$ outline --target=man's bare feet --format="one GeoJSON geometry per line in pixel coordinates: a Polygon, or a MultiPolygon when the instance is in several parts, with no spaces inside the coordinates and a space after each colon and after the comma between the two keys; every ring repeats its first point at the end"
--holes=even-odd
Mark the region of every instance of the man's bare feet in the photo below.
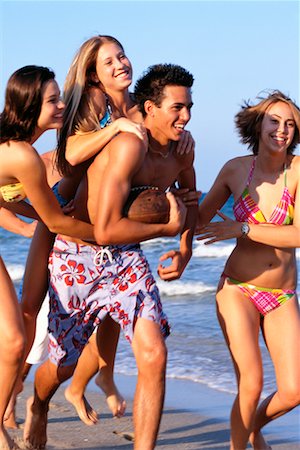
{"type": "Polygon", "coordinates": [[[24,428],[24,433],[23,437],[25,445],[34,450],[39,449],[37,450],[45,449],[46,444],[47,440],[47,411],[33,411],[33,397],[30,397],[27,401],[27,411],[25,423],[24,428]]]}
{"type": "Polygon", "coordinates": [[[250,434],[249,441],[251,444],[254,450],[272,450],[272,448],[265,440],[261,432],[260,431],[256,433],[254,432],[253,432],[250,434]]]}
{"type": "Polygon", "coordinates": [[[79,417],[85,424],[89,426],[94,425],[98,422],[98,416],[96,411],[92,407],[86,399],[85,396],[77,395],[72,392],[70,386],[68,386],[65,391],[65,397],[75,408],[79,417]]]}
{"type": "Polygon", "coordinates": [[[112,412],[113,416],[118,418],[122,417],[125,413],[126,409],[126,402],[122,396],[119,392],[114,382],[109,383],[105,380],[104,376],[102,376],[100,371],[96,377],[95,382],[101,390],[105,393],[108,406],[112,412]]]}

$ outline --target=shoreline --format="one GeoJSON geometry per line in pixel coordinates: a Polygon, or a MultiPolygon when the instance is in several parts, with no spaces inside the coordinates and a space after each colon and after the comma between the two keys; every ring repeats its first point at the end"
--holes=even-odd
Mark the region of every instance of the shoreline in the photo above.
{"type": "MultiPolygon", "coordinates": [[[[217,391],[199,383],[188,381],[168,378],[164,411],[156,448],[163,450],[229,450],[229,415],[234,396],[225,392],[217,391]]],[[[127,411],[124,417],[120,419],[113,418],[107,406],[103,395],[92,380],[88,387],[86,397],[100,414],[100,420],[96,425],[89,427],[80,421],[73,406],[67,402],[64,396],[64,389],[68,382],[62,385],[52,399],[49,412],[48,439],[47,450],[129,450],[133,448],[132,442],[123,437],[133,432],[132,417],[132,400],[135,387],[136,377],[117,374],[115,376],[118,387],[126,399],[127,403],[127,411]]],[[[300,436],[299,425],[300,413],[299,408],[266,427],[264,433],[273,450],[300,450],[300,436]]],[[[18,396],[17,413],[18,421],[23,422],[25,417],[26,399],[32,394],[33,382],[33,372],[25,383],[24,391],[18,396]]],[[[20,444],[22,433],[22,428],[8,431],[20,444]]]]}

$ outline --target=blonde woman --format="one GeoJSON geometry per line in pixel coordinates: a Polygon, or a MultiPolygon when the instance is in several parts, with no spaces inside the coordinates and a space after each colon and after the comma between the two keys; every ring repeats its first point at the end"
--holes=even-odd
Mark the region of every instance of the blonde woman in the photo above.
{"type": "MultiPolygon", "coordinates": [[[[81,177],[97,153],[120,132],[129,132],[135,134],[147,144],[147,137],[142,121],[142,116],[138,109],[133,96],[129,91],[132,80],[132,67],[121,43],[113,36],[95,36],[83,43],[74,58],[66,78],[63,97],[66,105],[63,126],[60,131],[56,156],[56,163],[63,180],[53,188],[63,205],[73,197],[81,177]]],[[[102,368],[97,377],[96,382],[106,394],[108,404],[114,416],[122,416],[125,411],[125,402],[114,383],[113,378],[114,359],[120,327],[108,318],[101,326],[101,358],[99,359],[96,343],[96,334],[93,335],[80,358],[71,384],[66,391],[66,397],[75,407],[81,419],[89,426],[97,422],[97,415],[84,396],[85,387],[90,379],[102,368]]],[[[29,254],[24,281],[22,305],[28,342],[27,354],[33,341],[36,315],[47,290],[47,260],[53,241],[45,227],[38,226],[29,254]],[[39,269],[40,273],[38,285],[32,275],[36,260],[40,261],[39,269]]],[[[177,149],[179,153],[190,152],[195,144],[189,132],[184,131],[177,149]]]]}

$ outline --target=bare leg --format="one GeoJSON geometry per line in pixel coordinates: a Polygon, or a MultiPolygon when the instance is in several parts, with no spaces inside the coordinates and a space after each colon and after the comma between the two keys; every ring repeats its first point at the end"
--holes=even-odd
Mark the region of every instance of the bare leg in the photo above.
{"type": "Polygon", "coordinates": [[[21,366],[25,345],[22,319],[15,291],[13,285],[2,260],[0,256],[0,387],[0,448],[5,450],[13,448],[13,444],[4,428],[4,415],[17,379],[21,366]]]}
{"type": "Polygon", "coordinates": [[[24,441],[26,445],[31,445],[33,448],[44,449],[47,441],[47,419],[50,400],[62,382],[71,377],[76,365],[64,367],[66,368],[58,368],[48,360],[38,368],[35,376],[34,397],[29,398],[27,402],[27,414],[24,429],[24,441]]]}
{"type": "Polygon", "coordinates": [[[300,319],[298,302],[296,297],[295,297],[282,306],[268,314],[264,320],[264,333],[266,342],[274,365],[278,389],[276,392],[269,396],[260,404],[255,417],[254,430],[250,437],[250,441],[255,450],[264,450],[270,448],[263,438],[261,432],[261,428],[273,420],[288,412],[300,404],[300,356],[299,352],[300,332],[300,319]]]}
{"type": "Polygon", "coordinates": [[[50,252],[53,246],[54,239],[54,235],[49,232],[48,228],[41,223],[38,223],[30,248],[27,259],[24,277],[24,281],[22,291],[22,296],[21,305],[27,342],[25,352],[25,359],[26,359],[32,346],[34,340],[36,323],[36,318],[48,289],[48,261],[50,252]]]}
{"type": "Polygon", "coordinates": [[[262,363],[258,340],[260,319],[259,314],[250,301],[240,292],[238,287],[226,283],[220,288],[217,294],[217,315],[233,361],[237,379],[238,387],[238,394],[234,402],[231,413],[231,450],[244,450],[247,446],[250,433],[252,429],[256,410],[262,388],[262,363]]]}
{"type": "Polygon", "coordinates": [[[94,425],[97,421],[97,414],[85,398],[84,394],[87,385],[94,375],[98,374],[96,380],[97,385],[101,388],[106,395],[107,402],[114,416],[120,417],[124,414],[126,406],[124,399],[120,394],[114,382],[113,375],[115,356],[119,335],[119,327],[108,315],[98,328],[97,335],[98,347],[97,349],[96,335],[95,333],[91,336],[80,357],[70,385],[66,389],[65,394],[66,398],[74,405],[81,420],[88,425],[94,425]],[[98,348],[101,355],[99,358],[98,348]]]}
{"type": "Polygon", "coordinates": [[[132,345],[137,364],[138,372],[138,377],[134,401],[133,413],[134,423],[134,450],[154,450],[161,418],[165,392],[165,376],[167,356],[167,350],[159,326],[149,320],[140,318],[136,323],[132,345]]]}
{"type": "MultiPolygon", "coordinates": [[[[24,359],[25,360],[29,353],[33,343],[36,329],[36,319],[42,303],[48,289],[48,260],[50,251],[53,245],[53,236],[49,231],[42,223],[38,223],[30,248],[27,259],[23,282],[21,306],[25,330],[26,341],[24,359]]],[[[17,428],[17,424],[15,418],[15,408],[17,395],[23,390],[23,384],[20,378],[17,381],[5,414],[5,426],[8,428],[17,428]]]]}
{"type": "Polygon", "coordinates": [[[99,356],[99,368],[100,370],[96,378],[96,383],[105,394],[106,395],[107,403],[114,416],[119,417],[124,415],[126,408],[126,403],[116,386],[114,380],[114,365],[120,331],[120,327],[108,314],[98,328],[97,333],[97,344],[99,356]]]}
{"type": "Polygon", "coordinates": [[[87,384],[98,371],[99,367],[98,358],[99,360],[96,344],[96,336],[92,335],[84,349],[80,357],[70,384],[65,391],[65,397],[75,408],[81,420],[87,425],[93,425],[97,423],[98,419],[97,413],[89,403],[84,395],[87,384]],[[94,344],[91,344],[93,340],[94,344]]]}
{"type": "MultiPolygon", "coordinates": [[[[7,429],[16,429],[20,427],[16,421],[16,411],[15,413],[16,405],[16,395],[13,394],[10,399],[10,401],[5,413],[4,424],[7,429]]],[[[22,382],[24,382],[32,366],[31,364],[26,363],[23,365],[22,374],[22,382]]]]}

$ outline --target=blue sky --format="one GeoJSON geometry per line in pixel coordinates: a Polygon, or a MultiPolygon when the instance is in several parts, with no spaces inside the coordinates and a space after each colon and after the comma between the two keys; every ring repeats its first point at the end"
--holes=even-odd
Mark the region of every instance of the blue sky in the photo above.
{"type": "MultiPolygon", "coordinates": [[[[273,1],[269,0],[253,1],[100,1],[1,1],[1,73],[0,84],[2,109],[6,82],[13,71],[27,64],[46,65],[54,70],[61,89],[70,63],[76,51],[85,40],[96,34],[111,34],[122,42],[134,68],[134,82],[149,65],[164,62],[180,64],[194,74],[192,118],[188,128],[192,133],[196,142],[196,157],[195,164],[198,188],[207,191],[224,162],[233,157],[247,153],[247,149],[241,145],[234,129],[234,116],[244,99],[254,99],[262,90],[278,88],[292,97],[299,104],[300,89],[299,84],[299,31],[300,1],[273,1]]],[[[55,133],[47,132],[35,145],[40,153],[55,146],[55,133]]]]}

